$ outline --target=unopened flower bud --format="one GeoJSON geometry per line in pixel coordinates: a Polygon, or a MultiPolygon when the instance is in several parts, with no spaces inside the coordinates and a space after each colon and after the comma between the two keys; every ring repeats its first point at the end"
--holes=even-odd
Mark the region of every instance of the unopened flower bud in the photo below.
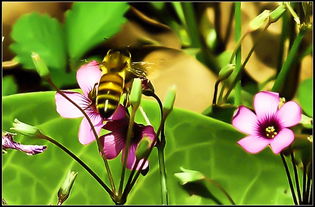
{"type": "Polygon", "coordinates": [[[263,12],[256,17],[251,21],[250,20],[249,27],[249,32],[252,32],[264,27],[267,23],[268,23],[270,14],[270,10],[264,10],[263,12]]]}
{"type": "Polygon", "coordinates": [[[50,76],[50,72],[46,64],[45,63],[40,57],[38,53],[32,52],[32,59],[35,66],[35,68],[40,76],[40,77],[44,78],[48,78],[50,76]]]}
{"type": "Polygon", "coordinates": [[[220,70],[220,71],[218,75],[218,81],[222,81],[225,80],[231,75],[235,68],[235,64],[229,64],[225,66],[220,70]]]}
{"type": "Polygon", "coordinates": [[[19,121],[18,119],[14,119],[13,128],[10,129],[13,130],[24,135],[32,137],[40,137],[42,135],[38,128],[35,127],[24,123],[19,121]]]}
{"type": "Polygon", "coordinates": [[[6,152],[7,149],[12,149],[20,151],[25,153],[28,155],[35,155],[44,152],[47,148],[46,146],[40,145],[26,145],[16,142],[15,142],[13,138],[16,134],[11,133],[7,132],[2,132],[2,147],[3,153],[6,152]]]}
{"type": "Polygon", "coordinates": [[[137,78],[136,77],[133,81],[131,90],[129,98],[130,98],[130,102],[134,108],[135,106],[137,109],[140,104],[142,92],[141,81],[141,79],[137,78]]]}
{"type": "Polygon", "coordinates": [[[176,86],[174,85],[170,87],[168,91],[163,105],[163,109],[164,113],[168,114],[169,113],[173,110],[173,108],[176,96],[176,86]]]}
{"type": "Polygon", "coordinates": [[[136,154],[135,152],[137,160],[140,160],[144,158],[149,151],[152,143],[152,141],[149,137],[146,137],[142,138],[136,149],[136,154]]]}
{"type": "Polygon", "coordinates": [[[274,10],[270,13],[270,21],[271,23],[275,22],[283,15],[286,10],[286,6],[283,4],[282,4],[279,6],[274,10]]]}
{"type": "Polygon", "coordinates": [[[72,189],[74,182],[78,173],[73,171],[70,171],[67,175],[67,176],[64,182],[60,188],[58,192],[58,204],[60,205],[69,197],[71,189],[72,189]]]}

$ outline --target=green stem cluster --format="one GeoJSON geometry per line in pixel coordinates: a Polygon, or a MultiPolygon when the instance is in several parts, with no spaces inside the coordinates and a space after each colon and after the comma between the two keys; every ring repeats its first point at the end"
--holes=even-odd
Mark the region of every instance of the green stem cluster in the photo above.
{"type": "Polygon", "coordinates": [[[280,153],[282,161],[284,166],[290,189],[293,201],[295,205],[307,204],[311,204],[311,200],[312,182],[311,167],[309,166],[305,166],[305,163],[303,163],[303,174],[302,193],[301,190],[299,179],[299,175],[298,174],[296,161],[294,157],[294,153],[292,149],[290,149],[290,152],[291,162],[294,174],[295,186],[295,190],[294,188],[293,181],[291,177],[289,168],[286,162],[286,159],[283,152],[280,153]]]}

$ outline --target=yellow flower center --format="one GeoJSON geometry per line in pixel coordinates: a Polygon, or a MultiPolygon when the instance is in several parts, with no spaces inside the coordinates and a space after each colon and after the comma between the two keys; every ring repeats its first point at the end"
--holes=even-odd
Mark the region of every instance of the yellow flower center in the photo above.
{"type": "Polygon", "coordinates": [[[274,126],[269,126],[265,129],[266,135],[266,137],[270,138],[274,138],[277,134],[276,130],[274,126]]]}

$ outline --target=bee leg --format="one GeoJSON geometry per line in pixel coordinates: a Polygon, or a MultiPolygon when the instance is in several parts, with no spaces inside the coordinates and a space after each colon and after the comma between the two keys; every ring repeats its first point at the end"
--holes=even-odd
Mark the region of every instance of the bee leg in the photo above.
{"type": "Polygon", "coordinates": [[[89,99],[92,101],[86,108],[83,109],[85,110],[93,105],[95,105],[96,101],[97,93],[96,86],[97,88],[98,83],[95,83],[92,90],[91,90],[88,95],[89,99]]]}

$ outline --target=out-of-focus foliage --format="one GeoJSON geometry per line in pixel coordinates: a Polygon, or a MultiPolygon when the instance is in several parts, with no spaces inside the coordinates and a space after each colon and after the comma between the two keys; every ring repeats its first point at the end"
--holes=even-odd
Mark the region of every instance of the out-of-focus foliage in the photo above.
{"type": "Polygon", "coordinates": [[[312,85],[313,80],[314,79],[310,78],[305,80],[301,83],[300,84],[298,89],[298,93],[297,95],[299,103],[300,103],[303,110],[308,116],[313,116],[313,96],[312,85]]]}
{"type": "Polygon", "coordinates": [[[66,13],[66,19],[65,24],[66,36],[67,48],[70,59],[71,62],[75,62],[80,58],[90,49],[101,43],[105,40],[109,38],[114,34],[118,32],[121,26],[126,20],[123,16],[129,7],[127,3],[121,2],[78,2],[73,5],[71,10],[66,13]]]}
{"type": "Polygon", "coordinates": [[[18,89],[18,88],[13,76],[8,76],[4,77],[2,81],[3,81],[2,84],[2,95],[4,96],[11,95],[17,93],[18,89]]]}

